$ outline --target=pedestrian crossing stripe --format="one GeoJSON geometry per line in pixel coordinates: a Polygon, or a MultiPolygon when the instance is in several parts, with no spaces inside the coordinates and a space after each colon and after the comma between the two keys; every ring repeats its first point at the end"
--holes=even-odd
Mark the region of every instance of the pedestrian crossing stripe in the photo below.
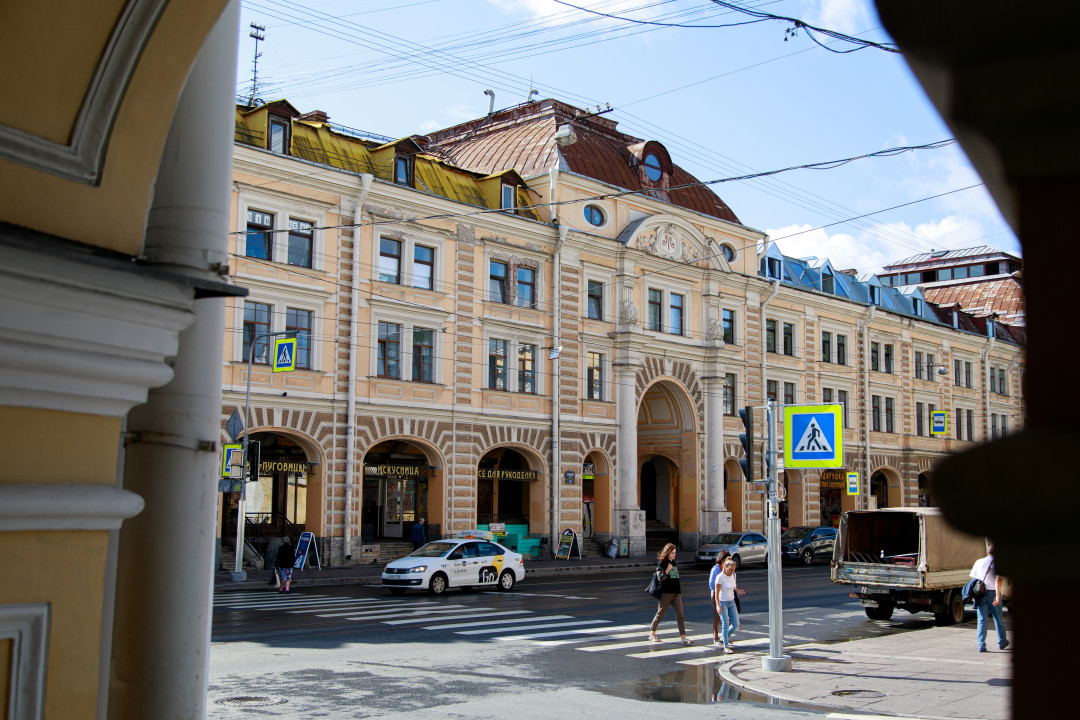
{"type": "Polygon", "coordinates": [[[274,360],[272,372],[286,372],[295,370],[296,353],[297,345],[297,338],[276,338],[274,346],[274,360]]]}
{"type": "Polygon", "coordinates": [[[843,466],[843,448],[842,405],[822,405],[784,406],[784,467],[801,468],[827,468],[843,466]]]}

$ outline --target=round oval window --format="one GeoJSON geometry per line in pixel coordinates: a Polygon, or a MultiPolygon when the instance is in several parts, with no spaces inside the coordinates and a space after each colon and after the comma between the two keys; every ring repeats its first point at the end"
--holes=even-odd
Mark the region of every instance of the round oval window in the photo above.
{"type": "Polygon", "coordinates": [[[599,227],[605,223],[605,216],[602,210],[598,207],[594,205],[587,205],[584,209],[584,214],[586,219],[591,225],[599,227]]]}
{"type": "Polygon", "coordinates": [[[649,180],[656,182],[661,179],[663,173],[659,158],[654,153],[648,153],[644,159],[645,173],[649,180]]]}
{"type": "Polygon", "coordinates": [[[735,251],[730,245],[726,244],[722,244],[720,249],[726,261],[730,262],[729,263],[735,259],[735,251]]]}

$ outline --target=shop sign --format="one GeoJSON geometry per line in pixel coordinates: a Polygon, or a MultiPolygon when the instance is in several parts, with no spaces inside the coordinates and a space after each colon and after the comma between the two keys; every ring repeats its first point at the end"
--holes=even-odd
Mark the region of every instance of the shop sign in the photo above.
{"type": "Polygon", "coordinates": [[[530,481],[538,479],[538,472],[533,470],[518,470],[486,469],[478,469],[478,479],[503,480],[530,481]]]}
{"type": "Polygon", "coordinates": [[[848,480],[847,477],[848,473],[842,469],[827,469],[820,472],[819,487],[823,489],[843,489],[847,487],[848,480]]]}
{"type": "Polygon", "coordinates": [[[305,474],[309,473],[310,464],[302,462],[270,461],[261,461],[259,466],[260,474],[270,474],[276,472],[286,472],[301,473],[305,474]]]}
{"type": "Polygon", "coordinates": [[[379,465],[364,465],[364,476],[414,477],[426,477],[429,475],[430,467],[425,465],[412,465],[383,464],[379,465]]]}

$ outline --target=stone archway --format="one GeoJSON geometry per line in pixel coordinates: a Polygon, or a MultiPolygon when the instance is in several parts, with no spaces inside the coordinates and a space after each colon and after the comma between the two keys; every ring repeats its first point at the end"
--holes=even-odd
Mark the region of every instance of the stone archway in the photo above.
{"type": "Polygon", "coordinates": [[[582,535],[586,537],[597,536],[605,539],[612,534],[612,525],[614,493],[610,459],[602,452],[594,449],[586,454],[582,466],[581,476],[583,509],[582,535]]]}
{"type": "Polygon", "coordinates": [[[738,461],[734,459],[727,459],[723,466],[725,491],[726,506],[731,515],[731,531],[739,532],[744,530],[743,510],[745,498],[744,493],[746,485],[738,461]]]}
{"type": "Polygon", "coordinates": [[[362,474],[360,500],[360,542],[398,541],[407,540],[411,526],[422,516],[428,522],[428,539],[444,534],[442,523],[445,507],[442,462],[437,451],[427,443],[413,437],[384,438],[370,446],[361,458],[362,474]]]}
{"type": "MultiPolygon", "coordinates": [[[[869,494],[872,501],[876,499],[876,505],[878,509],[890,507],[903,507],[902,491],[898,474],[890,468],[880,468],[872,474],[869,487],[869,494]]],[[[870,507],[874,507],[873,501],[870,507]]]]}
{"type": "MultiPolygon", "coordinates": [[[[696,547],[700,522],[699,493],[699,444],[697,435],[698,413],[685,386],[670,377],[655,381],[643,391],[638,409],[637,428],[638,507],[645,511],[646,517],[654,521],[653,532],[676,538],[686,547],[696,547]]],[[[646,543],[648,547],[649,526],[647,522],[646,543]]]]}
{"type": "Polygon", "coordinates": [[[542,461],[529,449],[518,446],[498,446],[487,450],[478,460],[476,516],[478,526],[494,522],[506,524],[508,533],[511,525],[526,529],[526,533],[547,533],[546,478],[542,461]]]}

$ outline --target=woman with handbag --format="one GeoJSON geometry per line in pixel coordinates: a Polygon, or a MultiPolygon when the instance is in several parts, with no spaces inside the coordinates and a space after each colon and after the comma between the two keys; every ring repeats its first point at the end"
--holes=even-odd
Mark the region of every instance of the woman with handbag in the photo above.
{"type": "Polygon", "coordinates": [[[715,587],[715,602],[717,613],[721,616],[723,645],[726,653],[733,653],[731,636],[739,627],[739,616],[736,607],[737,598],[746,592],[738,588],[735,573],[735,561],[729,558],[724,561],[722,572],[718,575],[715,587]]]}
{"type": "Polygon", "coordinates": [[[665,614],[669,605],[674,608],[682,645],[689,645],[694,642],[686,637],[684,615],[681,594],[681,586],[678,569],[675,562],[677,548],[673,543],[667,543],[658,555],[658,563],[655,573],[655,578],[660,584],[661,594],[658,600],[658,608],[650,627],[649,639],[656,643],[662,642],[656,635],[657,629],[665,614]]]}
{"type": "Polygon", "coordinates": [[[977,634],[978,652],[986,652],[986,639],[989,621],[992,617],[997,636],[999,649],[1004,650],[1009,646],[1001,605],[1001,577],[997,575],[993,553],[993,545],[989,545],[986,556],[974,562],[969,578],[982,582],[981,595],[977,590],[974,595],[977,618],[977,634]]]}

